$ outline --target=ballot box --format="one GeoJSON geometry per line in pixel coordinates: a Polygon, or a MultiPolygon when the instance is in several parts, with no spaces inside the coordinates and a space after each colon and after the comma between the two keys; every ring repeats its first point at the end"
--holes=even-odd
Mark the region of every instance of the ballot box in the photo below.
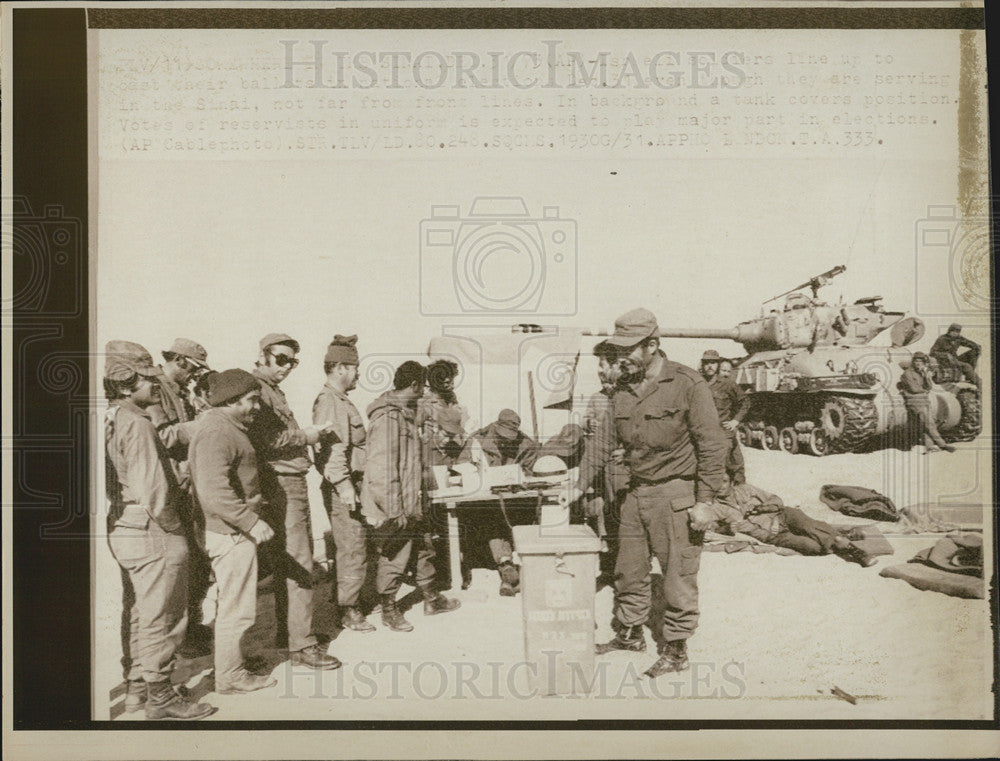
{"type": "Polygon", "coordinates": [[[594,683],[595,582],[600,544],[598,537],[589,527],[579,525],[543,526],[513,526],[514,545],[521,562],[521,587],[526,661],[530,664],[528,673],[532,675],[533,689],[540,695],[583,693],[594,683]]]}

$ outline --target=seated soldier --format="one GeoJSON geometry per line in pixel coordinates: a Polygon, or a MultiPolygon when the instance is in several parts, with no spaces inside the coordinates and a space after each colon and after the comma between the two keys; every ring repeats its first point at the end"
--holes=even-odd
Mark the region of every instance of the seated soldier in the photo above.
{"type": "Polygon", "coordinates": [[[850,562],[869,568],[877,561],[856,544],[863,536],[859,529],[840,530],[828,523],[810,517],[798,508],[785,506],[780,498],[748,483],[731,485],[728,496],[717,498],[704,512],[692,513],[691,528],[696,531],[717,530],[721,533],[743,533],[765,543],[794,550],[802,555],[820,555],[835,554],[850,562]]]}
{"type": "Polygon", "coordinates": [[[953,322],[949,327],[945,334],[939,336],[934,342],[930,350],[930,356],[936,360],[941,367],[960,371],[967,381],[981,388],[981,380],[976,371],[976,365],[980,356],[981,348],[979,344],[961,335],[962,325],[953,322]]]}
{"type": "MultiPolygon", "coordinates": [[[[530,472],[538,454],[538,443],[520,430],[521,419],[513,410],[503,409],[495,422],[471,434],[465,448],[469,449],[469,460],[487,466],[520,465],[523,471],[530,472]]],[[[486,537],[501,580],[500,596],[515,596],[519,590],[519,569],[513,562],[511,516],[505,509],[477,511],[477,528],[486,537]]]]}

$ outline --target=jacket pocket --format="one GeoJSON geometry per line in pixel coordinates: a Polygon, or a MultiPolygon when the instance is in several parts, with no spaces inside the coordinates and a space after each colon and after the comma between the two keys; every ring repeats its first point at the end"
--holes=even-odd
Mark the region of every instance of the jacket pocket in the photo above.
{"type": "Polygon", "coordinates": [[[676,512],[688,509],[696,504],[696,501],[693,495],[686,495],[674,498],[670,502],[672,510],[676,512]]]}
{"type": "Polygon", "coordinates": [[[109,546],[117,562],[126,570],[130,570],[149,558],[153,555],[152,540],[146,530],[124,526],[116,526],[109,537],[109,546]]]}
{"type": "Polygon", "coordinates": [[[685,427],[686,409],[678,407],[664,407],[657,411],[644,413],[640,421],[640,437],[647,445],[659,448],[672,446],[682,433],[685,427]]]}
{"type": "Polygon", "coordinates": [[[681,549],[681,563],[680,572],[682,576],[691,576],[697,574],[700,566],[701,546],[690,546],[681,549]]]}
{"type": "Polygon", "coordinates": [[[115,525],[119,527],[144,530],[149,526],[150,520],[149,514],[145,506],[136,504],[130,504],[124,506],[121,516],[116,520],[115,525]]]}

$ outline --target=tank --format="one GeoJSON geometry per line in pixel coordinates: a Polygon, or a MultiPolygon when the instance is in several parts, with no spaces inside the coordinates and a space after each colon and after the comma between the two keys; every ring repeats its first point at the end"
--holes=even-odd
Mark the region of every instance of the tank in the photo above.
{"type": "MultiPolygon", "coordinates": [[[[734,380],[750,395],[751,405],[738,434],[743,445],[817,455],[870,450],[909,437],[907,412],[897,384],[912,355],[909,347],[924,337],[924,325],[918,318],[884,308],[881,296],[869,296],[852,302],[827,303],[818,298],[818,290],[847,269],[840,265],[764,302],[760,316],[724,329],[660,329],[660,337],[730,339],[743,345],[748,355],[735,360],[734,380]],[[872,341],[888,331],[889,345],[872,341]]],[[[949,441],[968,441],[981,433],[980,397],[976,386],[935,366],[936,387],[931,393],[931,407],[941,434],[949,441]]],[[[584,331],[590,335],[608,335],[607,331],[584,331]]]]}

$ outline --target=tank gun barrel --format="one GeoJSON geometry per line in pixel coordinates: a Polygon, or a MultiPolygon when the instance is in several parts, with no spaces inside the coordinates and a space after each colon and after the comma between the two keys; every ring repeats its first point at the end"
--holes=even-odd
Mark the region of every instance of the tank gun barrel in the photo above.
{"type": "MultiPolygon", "coordinates": [[[[727,339],[739,342],[758,340],[760,331],[757,326],[751,323],[744,323],[735,327],[729,328],[661,328],[658,332],[659,336],[665,338],[684,338],[727,339]]],[[[557,332],[558,328],[533,324],[520,323],[512,326],[512,333],[550,333],[557,332]]],[[[613,330],[597,328],[586,328],[581,330],[582,336],[609,337],[613,334],[613,330]]]]}

